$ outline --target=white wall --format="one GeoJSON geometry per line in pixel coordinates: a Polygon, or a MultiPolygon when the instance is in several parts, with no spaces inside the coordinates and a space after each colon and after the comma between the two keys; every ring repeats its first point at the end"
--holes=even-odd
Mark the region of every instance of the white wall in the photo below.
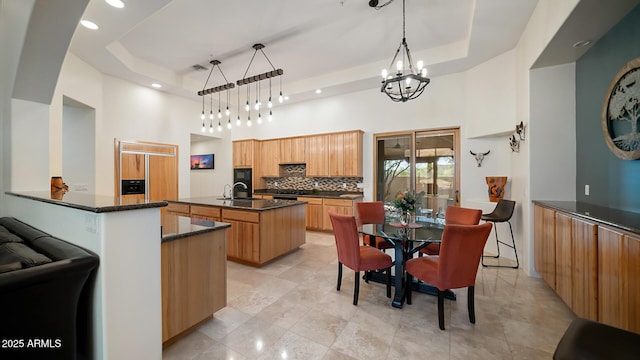
{"type": "Polygon", "coordinates": [[[68,105],[63,106],[63,142],[62,149],[63,167],[62,172],[57,176],[62,176],[64,181],[69,187],[70,191],[84,191],[90,193],[95,193],[95,168],[97,167],[95,161],[95,110],[68,105]]]}
{"type": "Polygon", "coordinates": [[[17,191],[40,190],[49,190],[50,186],[49,159],[49,105],[22,100],[14,99],[11,102],[11,116],[10,127],[11,141],[10,178],[11,190],[17,191]]]}
{"type": "MultiPolygon", "coordinates": [[[[66,96],[95,109],[95,119],[96,149],[95,190],[96,194],[112,195],[114,190],[114,139],[158,142],[179,145],[179,197],[189,197],[191,185],[189,162],[191,143],[191,133],[199,133],[201,105],[197,102],[175,96],[150,88],[143,87],[100,73],[69,52],[64,63],[52,105],[51,125],[52,131],[60,140],[51,145],[51,157],[53,162],[62,152],[62,97],[66,96]]],[[[220,135],[222,144],[228,144],[227,152],[217,149],[216,163],[220,164],[231,163],[229,134],[223,131],[220,135]]],[[[62,168],[61,162],[51,169],[62,168]]],[[[224,184],[223,180],[212,180],[224,184]]],[[[221,167],[220,174],[225,168],[221,167]]]]}
{"type": "Polygon", "coordinates": [[[232,184],[233,179],[232,175],[231,148],[231,143],[229,138],[204,141],[199,141],[191,144],[191,154],[196,155],[214,153],[214,170],[190,170],[190,197],[213,196],[222,196],[224,184],[232,184]]]}

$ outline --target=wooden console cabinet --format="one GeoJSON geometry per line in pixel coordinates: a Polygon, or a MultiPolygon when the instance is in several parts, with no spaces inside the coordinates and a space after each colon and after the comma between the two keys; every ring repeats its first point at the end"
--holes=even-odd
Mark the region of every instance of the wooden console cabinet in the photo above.
{"type": "Polygon", "coordinates": [[[598,321],[635,332],[640,334],[640,235],[622,230],[594,221],[585,220],[570,213],[536,204],[534,208],[534,266],[543,278],[578,316],[598,321]]]}

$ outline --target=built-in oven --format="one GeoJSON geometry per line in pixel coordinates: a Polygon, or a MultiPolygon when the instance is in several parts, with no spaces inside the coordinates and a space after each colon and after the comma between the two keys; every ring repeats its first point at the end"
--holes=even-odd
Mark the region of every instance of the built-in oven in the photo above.
{"type": "Polygon", "coordinates": [[[245,184],[246,188],[239,184],[233,187],[232,191],[233,191],[234,198],[246,198],[252,196],[252,168],[234,168],[233,171],[233,178],[234,184],[239,182],[245,184]]]}

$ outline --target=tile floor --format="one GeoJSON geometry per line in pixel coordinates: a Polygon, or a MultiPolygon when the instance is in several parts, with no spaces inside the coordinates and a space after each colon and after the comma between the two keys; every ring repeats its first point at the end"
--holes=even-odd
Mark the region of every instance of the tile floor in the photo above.
{"type": "Polygon", "coordinates": [[[522,270],[487,268],[480,268],[476,285],[476,325],[469,324],[466,306],[466,289],[456,290],[458,301],[445,300],[445,332],[438,329],[436,297],[414,293],[412,305],[406,305],[401,309],[392,308],[383,284],[361,282],[359,306],[352,306],[354,272],[345,268],[341,292],[336,291],[337,263],[333,234],[307,232],[306,244],[297,251],[259,269],[228,262],[228,305],[214,315],[213,319],[164,350],[163,359],[305,359],[504,359],[550,359],[558,342],[574,315],[560,299],[542,280],[526,276],[522,270]]]}

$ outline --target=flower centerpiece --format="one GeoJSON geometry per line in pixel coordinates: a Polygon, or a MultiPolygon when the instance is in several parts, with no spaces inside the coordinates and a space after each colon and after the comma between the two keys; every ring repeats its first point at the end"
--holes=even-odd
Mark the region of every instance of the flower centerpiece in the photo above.
{"type": "Polygon", "coordinates": [[[394,205],[400,212],[400,222],[405,225],[410,222],[411,213],[414,213],[416,210],[416,195],[409,191],[405,191],[397,194],[394,201],[394,205]]]}

